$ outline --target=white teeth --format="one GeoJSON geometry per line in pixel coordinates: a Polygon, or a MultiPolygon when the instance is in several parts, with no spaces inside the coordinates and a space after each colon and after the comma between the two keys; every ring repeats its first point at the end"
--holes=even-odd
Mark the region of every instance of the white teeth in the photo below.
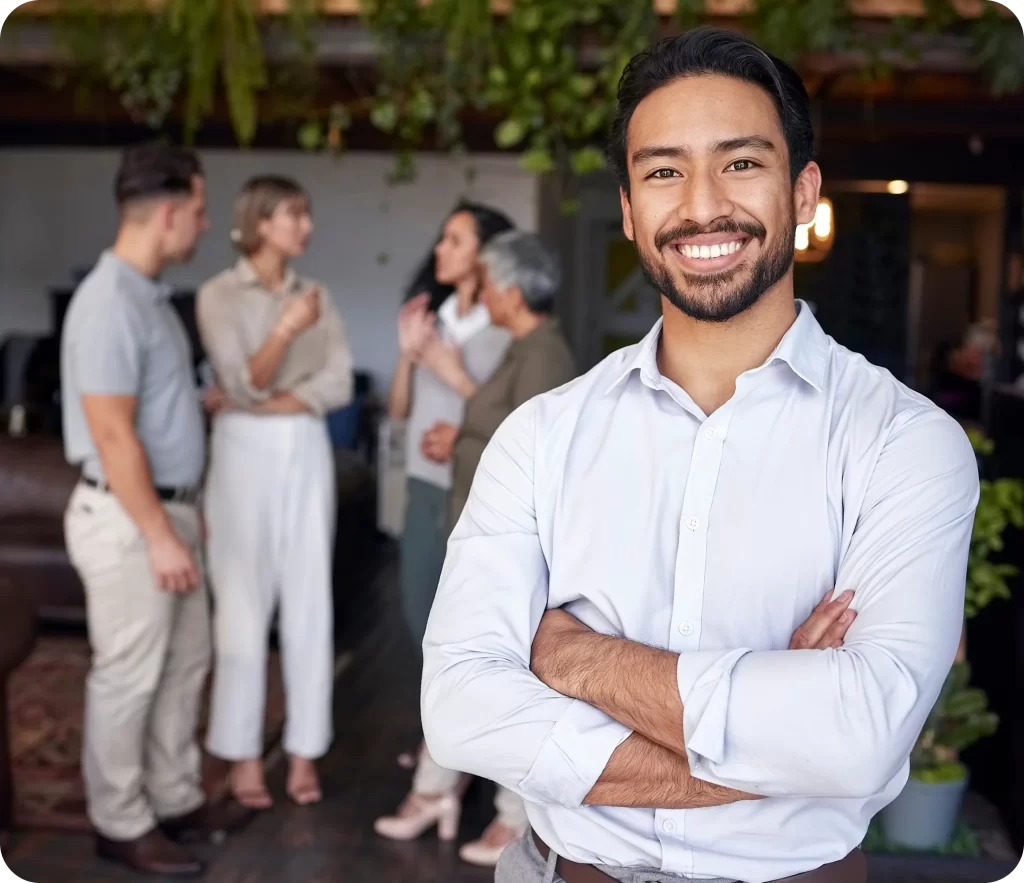
{"type": "Polygon", "coordinates": [[[738,251],[744,243],[740,241],[733,241],[731,242],[717,244],[710,246],[682,245],[676,247],[679,252],[689,258],[694,259],[712,259],[730,255],[738,251]]]}

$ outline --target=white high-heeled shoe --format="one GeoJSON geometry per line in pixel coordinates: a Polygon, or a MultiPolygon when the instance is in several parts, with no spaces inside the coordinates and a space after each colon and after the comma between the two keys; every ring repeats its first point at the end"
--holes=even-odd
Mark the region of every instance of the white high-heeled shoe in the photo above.
{"type": "Polygon", "coordinates": [[[525,829],[512,828],[495,818],[479,839],[466,844],[459,850],[459,855],[462,860],[474,865],[484,867],[495,867],[504,849],[512,843],[519,839],[525,834],[525,829]]]}
{"type": "Polygon", "coordinates": [[[411,794],[407,797],[403,807],[411,803],[410,809],[404,813],[400,808],[398,815],[379,817],[374,824],[375,831],[381,836],[395,840],[409,840],[416,839],[436,824],[439,841],[450,841],[457,838],[462,806],[460,797],[451,791],[437,796],[428,796],[411,794]]]}

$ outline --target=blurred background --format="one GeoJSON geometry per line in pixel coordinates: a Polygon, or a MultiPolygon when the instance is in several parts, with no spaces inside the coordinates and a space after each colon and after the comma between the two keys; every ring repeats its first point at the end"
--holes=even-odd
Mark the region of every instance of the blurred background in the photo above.
{"type": "MultiPolygon", "coordinates": [[[[234,195],[250,175],[275,172],[297,179],[311,193],[317,232],[301,271],[326,283],[345,318],[357,366],[357,399],[330,419],[338,464],[339,518],[335,567],[339,654],[338,739],[324,774],[331,798],[314,810],[267,816],[216,859],[214,880],[398,880],[485,880],[491,873],[467,868],[436,842],[397,844],[374,839],[371,820],[400,796],[405,781],[393,758],[417,739],[416,652],[397,624],[393,549],[403,504],[401,426],[385,420],[383,404],[398,355],[395,322],[406,284],[456,199],[466,197],[502,208],[519,227],[540,232],[560,252],[567,275],[556,308],[581,370],[646,334],[662,310],[622,232],[618,191],[601,155],[619,74],[630,55],[658,37],[707,21],[742,30],[800,69],[812,98],[824,192],[814,223],[797,231],[796,288],[831,335],[931,398],[973,431],[986,486],[972,560],[966,645],[971,685],[939,717],[917,756],[921,782],[945,763],[963,761],[969,785],[955,828],[929,849],[913,850],[872,829],[872,880],[997,880],[1018,862],[1024,841],[1024,600],[1020,588],[1024,414],[1024,47],[1020,24],[1005,6],[985,0],[287,0],[32,0],[6,21],[0,37],[0,661],[6,686],[0,732],[0,829],[5,829],[4,858],[25,880],[132,879],[93,863],[85,830],[78,762],[82,683],[88,663],[82,591],[62,549],[61,514],[75,478],[60,453],[58,352],[62,317],[72,291],[117,229],[111,182],[122,146],[157,136],[196,146],[205,166],[212,228],[193,262],[172,272],[176,304],[193,336],[197,370],[203,358],[194,323],[194,289],[233,260],[228,234],[234,195]]],[[[281,714],[273,677],[267,715],[281,714]]],[[[488,813],[485,793],[474,798],[481,825],[488,813]]]]}

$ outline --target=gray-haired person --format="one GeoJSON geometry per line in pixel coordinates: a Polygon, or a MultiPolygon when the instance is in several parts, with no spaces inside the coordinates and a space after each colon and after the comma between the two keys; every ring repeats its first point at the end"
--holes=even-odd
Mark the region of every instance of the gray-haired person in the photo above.
{"type": "MultiPolygon", "coordinates": [[[[438,343],[426,349],[423,362],[454,388],[464,390],[468,399],[462,427],[438,424],[426,434],[423,443],[424,455],[438,462],[453,462],[453,481],[449,512],[449,532],[458,520],[468,497],[478,463],[493,434],[510,414],[530,399],[571,381],[576,375],[575,362],[556,318],[550,316],[562,278],[558,259],[534,234],[511,230],[494,238],[481,253],[481,301],[487,308],[493,324],[508,330],[513,340],[503,360],[489,380],[477,387],[462,368],[457,352],[438,343]]],[[[528,824],[522,798],[500,785],[495,802],[498,815],[479,840],[465,845],[459,854],[473,864],[495,865],[503,848],[523,835],[528,824]]],[[[434,790],[445,791],[461,775],[432,764],[426,770],[422,761],[419,776],[433,779],[434,790]]]]}

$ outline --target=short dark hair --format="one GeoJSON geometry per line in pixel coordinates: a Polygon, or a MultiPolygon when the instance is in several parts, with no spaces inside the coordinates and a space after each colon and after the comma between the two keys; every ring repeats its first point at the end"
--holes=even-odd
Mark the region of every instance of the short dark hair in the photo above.
{"type": "Polygon", "coordinates": [[[201,163],[194,151],[161,142],[150,142],[127,147],[123,152],[115,181],[115,199],[120,209],[137,201],[170,196],[187,195],[192,192],[194,176],[203,174],[201,163]]]}
{"type": "Polygon", "coordinates": [[[629,192],[627,137],[630,120],[640,102],[656,90],[681,78],[708,75],[727,76],[757,85],[771,96],[777,110],[789,153],[791,180],[795,180],[814,156],[814,138],[809,99],[801,77],[792,67],[767,53],[749,38],[730,30],[704,26],[664,39],[633,57],[624,69],[618,88],[617,115],[612,125],[607,152],[609,163],[625,192],[629,192]]]}

